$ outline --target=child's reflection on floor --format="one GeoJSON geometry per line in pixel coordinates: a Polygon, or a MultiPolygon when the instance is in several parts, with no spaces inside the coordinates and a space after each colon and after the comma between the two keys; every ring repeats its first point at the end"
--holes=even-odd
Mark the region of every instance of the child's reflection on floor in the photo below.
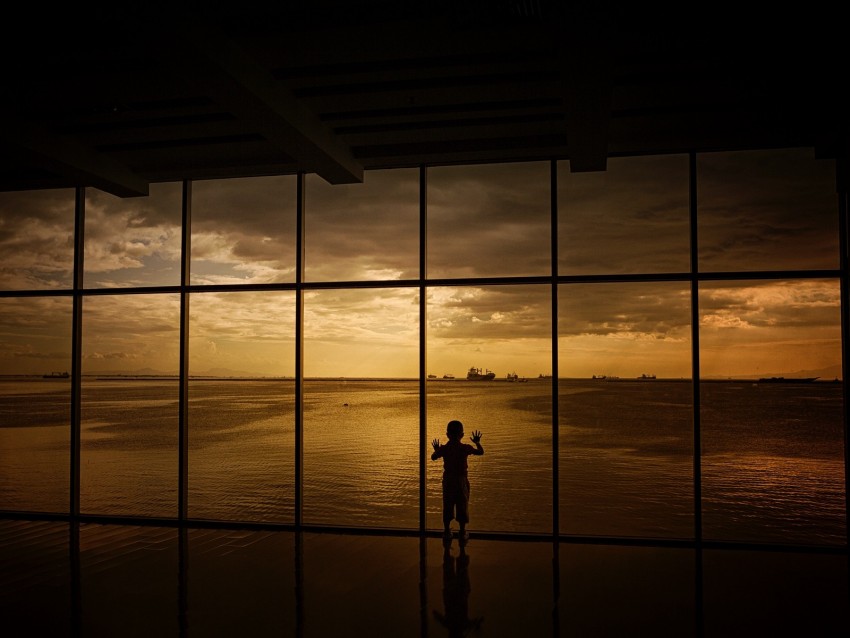
{"type": "Polygon", "coordinates": [[[451,549],[451,538],[443,539],[443,595],[444,613],[433,610],[433,615],[441,624],[447,628],[452,638],[470,635],[470,631],[477,632],[483,622],[483,618],[469,618],[468,609],[469,594],[471,590],[469,574],[469,565],[470,559],[465,549],[466,544],[462,539],[459,545],[459,552],[457,556],[453,555],[451,549]]]}

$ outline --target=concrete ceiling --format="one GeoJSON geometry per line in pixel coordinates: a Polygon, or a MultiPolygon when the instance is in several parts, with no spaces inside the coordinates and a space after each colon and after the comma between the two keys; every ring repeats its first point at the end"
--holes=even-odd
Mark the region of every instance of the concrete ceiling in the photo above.
{"type": "Polygon", "coordinates": [[[402,3],[398,2],[315,0],[269,10],[225,3],[194,12],[172,10],[154,14],[149,6],[94,15],[52,12],[19,21],[18,37],[4,42],[5,98],[0,109],[0,190],[92,186],[122,197],[145,195],[151,182],[307,172],[316,173],[332,184],[361,182],[364,170],[434,164],[550,159],[569,160],[573,171],[602,171],[611,155],[811,146],[824,156],[838,156],[847,148],[847,120],[843,94],[848,75],[835,14],[797,8],[794,14],[746,17],[716,3],[703,13],[694,5],[649,16],[642,7],[628,10],[597,2],[571,3],[537,0],[402,3]]]}

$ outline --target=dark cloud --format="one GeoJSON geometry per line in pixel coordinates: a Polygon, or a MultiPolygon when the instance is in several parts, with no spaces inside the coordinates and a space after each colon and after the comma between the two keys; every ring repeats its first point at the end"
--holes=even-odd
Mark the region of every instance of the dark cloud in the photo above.
{"type": "Polygon", "coordinates": [[[560,165],[558,174],[559,270],[561,274],[589,274],[687,272],[689,264],[688,157],[681,155],[625,158],[610,158],[607,171],[595,173],[570,173],[565,164],[560,165]]]}
{"type": "Polygon", "coordinates": [[[28,297],[0,299],[0,374],[40,374],[54,370],[66,369],[70,361],[72,305],[70,297],[28,297]]]}
{"type": "Polygon", "coordinates": [[[306,279],[313,281],[332,281],[419,278],[419,171],[415,169],[368,171],[362,184],[331,186],[316,176],[309,176],[305,183],[307,220],[305,234],[305,261],[306,279]]]}
{"type": "MultiPolygon", "coordinates": [[[[418,235],[419,225],[418,170],[368,171],[362,184],[331,186],[316,176],[305,177],[305,203],[307,214],[305,233],[306,275],[308,280],[338,280],[418,278],[418,235]]],[[[296,184],[294,176],[200,182],[195,185],[193,207],[193,234],[197,235],[193,244],[193,257],[239,268],[244,272],[271,270],[287,272],[294,268],[296,234],[296,184]]]]}
{"type": "Polygon", "coordinates": [[[551,287],[543,285],[508,286],[449,287],[430,290],[427,313],[429,336],[447,339],[506,339],[551,338],[551,287]]]}
{"type": "Polygon", "coordinates": [[[747,326],[770,329],[777,332],[783,328],[837,328],[840,324],[840,292],[837,281],[825,280],[792,280],[788,281],[764,281],[703,284],[700,289],[700,314],[704,323],[723,326],[725,318],[734,318],[733,327],[747,326]]]}
{"type": "Polygon", "coordinates": [[[122,218],[128,229],[167,227],[180,228],[182,223],[182,185],[179,181],[159,184],[151,184],[148,197],[128,198],[120,198],[95,189],[87,189],[86,194],[86,240],[93,239],[108,241],[115,239],[112,227],[104,227],[98,223],[89,223],[89,217],[96,221],[115,217],[122,218]],[[104,229],[108,232],[105,239],[103,233],[104,229]]]}
{"type": "Polygon", "coordinates": [[[296,231],[297,182],[295,176],[273,176],[263,177],[201,181],[193,182],[192,221],[193,232],[236,233],[244,235],[254,235],[271,238],[282,243],[294,243],[296,231]]]}
{"type": "Polygon", "coordinates": [[[75,196],[72,189],[0,193],[0,253],[2,260],[0,271],[0,287],[8,289],[47,289],[63,287],[70,287],[72,279],[75,196]]]}
{"type": "Polygon", "coordinates": [[[690,288],[680,283],[645,283],[607,284],[578,284],[562,285],[559,290],[559,335],[564,336],[585,334],[601,336],[620,333],[644,334],[654,338],[679,337],[690,325],[690,288]]]}
{"type": "Polygon", "coordinates": [[[7,192],[0,193],[0,215],[5,233],[7,228],[12,226],[17,220],[28,219],[34,219],[49,225],[64,224],[73,229],[73,222],[75,206],[75,191],[71,189],[54,189],[50,190],[7,192]]]}
{"type": "MultiPolygon", "coordinates": [[[[690,329],[690,294],[688,286],[678,283],[632,283],[628,284],[566,284],[559,287],[559,321],[558,332],[560,336],[587,335],[601,336],[626,333],[649,336],[656,339],[679,338],[690,329]]],[[[503,339],[546,338],[551,337],[551,289],[548,285],[455,287],[430,290],[428,314],[429,334],[436,337],[456,339],[493,338],[503,339]]]]}
{"type": "Polygon", "coordinates": [[[85,247],[85,284],[89,287],[101,287],[147,285],[174,285],[179,284],[182,212],[182,187],[180,183],[151,184],[149,197],[123,199],[92,189],[87,190],[86,204],[85,247]]]}
{"type": "Polygon", "coordinates": [[[548,162],[430,168],[428,174],[428,277],[446,277],[505,276],[514,275],[544,275],[551,272],[551,256],[550,252],[551,220],[550,169],[548,162]]]}
{"type": "Polygon", "coordinates": [[[792,150],[783,151],[702,154],[698,156],[698,179],[700,270],[738,270],[836,268],[838,264],[838,203],[835,191],[835,166],[833,160],[816,160],[811,150],[792,150]]]}

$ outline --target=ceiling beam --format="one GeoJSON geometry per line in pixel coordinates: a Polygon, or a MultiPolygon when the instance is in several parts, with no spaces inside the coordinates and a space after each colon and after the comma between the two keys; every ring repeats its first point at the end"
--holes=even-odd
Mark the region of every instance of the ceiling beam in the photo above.
{"type": "Polygon", "coordinates": [[[327,125],[285,86],[274,78],[270,69],[265,69],[223,35],[193,20],[186,23],[175,36],[183,45],[180,50],[187,83],[197,82],[200,89],[242,121],[249,122],[254,130],[276,145],[284,156],[294,159],[300,171],[317,174],[332,184],[358,183],[363,181],[363,167],[353,156],[349,147],[336,136],[327,125]]]}
{"type": "Polygon", "coordinates": [[[55,135],[42,128],[25,123],[19,118],[6,121],[14,121],[14,125],[0,127],[0,140],[14,149],[16,153],[69,183],[90,186],[119,197],[147,196],[149,192],[149,182],[122,164],[106,157],[101,153],[67,138],[55,135]]]}
{"type": "Polygon", "coordinates": [[[569,5],[562,17],[562,28],[557,38],[557,42],[564,70],[564,99],[567,123],[567,140],[571,172],[605,171],[607,166],[613,83],[611,52],[611,33],[613,26],[603,9],[598,11],[579,3],[569,5]]]}

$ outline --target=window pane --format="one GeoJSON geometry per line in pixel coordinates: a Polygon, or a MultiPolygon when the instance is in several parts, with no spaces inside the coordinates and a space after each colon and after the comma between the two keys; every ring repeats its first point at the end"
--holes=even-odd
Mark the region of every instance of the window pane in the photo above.
{"type": "Polygon", "coordinates": [[[704,271],[838,268],[838,203],[834,160],[816,160],[811,148],[727,153],[705,153],[697,156],[697,173],[699,236],[699,269],[704,271]]]}
{"type": "Polygon", "coordinates": [[[559,287],[559,387],[560,529],[561,533],[647,537],[693,537],[693,389],[691,379],[689,287],[679,283],[637,283],[629,284],[578,284],[559,287]]]}
{"type": "Polygon", "coordinates": [[[178,432],[179,297],[175,295],[90,296],[83,301],[83,359],[81,445],[81,512],[95,514],[177,516],[178,432]]]}
{"type": "Polygon", "coordinates": [[[419,277],[419,169],[365,171],[363,184],[331,185],[321,178],[312,174],[305,177],[307,220],[305,227],[305,278],[311,281],[338,281],[415,279],[419,277]]]}
{"type": "MultiPolygon", "coordinates": [[[[551,370],[551,287],[545,286],[498,286],[431,289],[428,298],[428,365],[437,378],[429,381],[427,387],[428,441],[438,438],[445,445],[447,423],[458,419],[465,425],[463,443],[469,443],[473,430],[481,430],[485,455],[469,457],[468,466],[471,493],[469,503],[470,529],[516,532],[552,532],[552,395],[551,378],[537,378],[551,370]],[[468,380],[470,368],[495,375],[492,380],[468,380]]],[[[427,524],[429,528],[442,529],[442,486],[443,461],[428,461],[427,484],[427,524]]]]}
{"type": "Polygon", "coordinates": [[[0,193],[0,289],[44,289],[67,288],[72,287],[75,213],[75,191],[68,189],[0,193]]]}
{"type": "Polygon", "coordinates": [[[843,544],[846,540],[840,314],[838,281],[828,280],[796,280],[702,284],[700,291],[700,316],[701,415],[704,537],[708,538],[757,541],[843,544]]]}
{"type": "Polygon", "coordinates": [[[176,285],[180,283],[181,263],[182,183],[151,184],[149,197],[121,198],[93,189],[87,189],[85,207],[85,287],[95,288],[176,285]]]}
{"type": "Polygon", "coordinates": [[[610,158],[606,171],[571,173],[568,162],[559,162],[558,169],[559,274],[589,274],[689,272],[689,206],[688,155],[669,155],[644,157],[610,158]]]}
{"type": "Polygon", "coordinates": [[[306,379],[304,389],[304,520],[311,523],[412,528],[418,526],[419,432],[418,365],[418,291],[399,289],[337,290],[311,292],[306,294],[304,328],[304,367],[306,379]]]}
{"type": "Polygon", "coordinates": [[[282,283],[295,281],[296,227],[296,176],[277,176],[192,182],[191,284],[208,284],[259,283],[282,283]]]}
{"type": "Polygon", "coordinates": [[[0,510],[67,512],[69,504],[70,466],[70,378],[65,376],[71,369],[71,342],[72,306],[70,298],[0,298],[0,431],[0,510]]]}
{"type": "Polygon", "coordinates": [[[190,298],[189,433],[189,516],[195,518],[294,523],[294,292],[194,293],[190,298]]]}
{"type": "Polygon", "coordinates": [[[550,166],[546,161],[525,163],[439,167],[428,168],[427,214],[428,234],[428,278],[550,275],[551,271],[550,229],[551,223],[550,166]]]}

